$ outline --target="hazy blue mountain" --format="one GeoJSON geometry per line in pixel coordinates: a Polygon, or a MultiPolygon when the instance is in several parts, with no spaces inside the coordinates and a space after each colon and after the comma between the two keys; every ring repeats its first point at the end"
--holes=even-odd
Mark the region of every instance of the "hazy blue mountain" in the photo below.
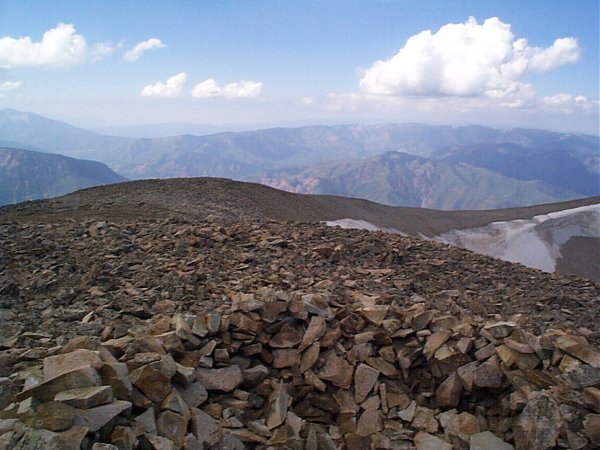
{"type": "Polygon", "coordinates": [[[528,148],[515,144],[484,144],[458,147],[440,155],[440,159],[453,163],[464,162],[476,167],[486,168],[502,175],[524,181],[539,180],[552,185],[574,191],[585,196],[591,196],[600,194],[600,151],[597,147],[595,153],[580,147],[575,144],[571,146],[563,142],[543,148],[528,148]]]}
{"type": "Polygon", "coordinates": [[[22,201],[52,197],[69,193],[82,188],[126,181],[123,177],[117,174],[104,164],[93,161],[80,160],[60,155],[10,148],[0,148],[0,205],[22,202],[22,201]]]}
{"type": "Polygon", "coordinates": [[[68,156],[97,160],[105,162],[111,158],[113,154],[126,149],[132,139],[118,137],[106,136],[39,115],[29,112],[22,112],[11,109],[0,110],[0,140],[9,142],[21,148],[36,149],[40,151],[60,154],[68,156]]]}
{"type": "Polygon", "coordinates": [[[267,172],[261,181],[273,187],[299,193],[324,194],[361,198],[395,206],[413,206],[448,210],[467,209],[492,209],[551,202],[582,197],[576,192],[536,180],[518,180],[484,168],[475,167],[465,163],[419,157],[399,152],[390,152],[366,159],[332,163],[316,167],[267,172]]]}
{"type": "Polygon", "coordinates": [[[100,134],[107,135],[141,139],[146,138],[158,138],[182,135],[204,135],[239,130],[239,127],[229,127],[207,124],[183,123],[160,123],[156,124],[119,125],[96,127],[92,129],[100,134]]]}
{"type": "Polygon", "coordinates": [[[30,113],[2,109],[0,113],[0,139],[23,148],[51,152],[104,162],[120,175],[133,179],[208,176],[250,181],[266,180],[273,185],[301,192],[318,192],[361,197],[396,205],[416,205],[443,208],[494,208],[576,198],[600,193],[600,139],[596,136],[525,129],[495,129],[479,126],[454,127],[406,124],[311,126],[222,133],[201,136],[183,135],[160,138],[134,139],[106,136],[30,113]],[[375,158],[389,152],[401,152],[417,157],[401,164],[390,156],[375,158]]]}

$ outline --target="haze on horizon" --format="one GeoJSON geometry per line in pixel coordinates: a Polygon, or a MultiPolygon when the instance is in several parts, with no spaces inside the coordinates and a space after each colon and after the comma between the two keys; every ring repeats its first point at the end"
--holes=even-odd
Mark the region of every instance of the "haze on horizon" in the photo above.
{"type": "Polygon", "coordinates": [[[599,3],[595,0],[573,2],[461,1],[327,1],[285,2],[278,1],[174,2],[44,2],[0,0],[0,107],[29,111],[88,127],[153,123],[202,123],[242,128],[310,124],[398,122],[417,122],[454,125],[477,124],[499,127],[523,127],[599,134],[599,3]]]}

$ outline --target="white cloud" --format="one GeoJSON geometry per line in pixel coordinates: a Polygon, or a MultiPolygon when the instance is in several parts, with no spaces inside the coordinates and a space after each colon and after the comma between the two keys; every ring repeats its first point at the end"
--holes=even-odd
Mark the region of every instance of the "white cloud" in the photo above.
{"type": "Polygon", "coordinates": [[[260,93],[262,89],[262,82],[243,80],[236,82],[229,83],[221,87],[218,84],[214,79],[208,79],[194,86],[191,95],[196,98],[209,98],[213,97],[234,98],[242,98],[257,97],[260,93]]]}
{"type": "Polygon", "coordinates": [[[7,82],[0,83],[0,91],[10,91],[18,89],[21,86],[22,82],[20,81],[5,81],[7,82]]]}
{"type": "Polygon", "coordinates": [[[0,83],[0,97],[4,97],[4,93],[18,89],[22,84],[22,82],[20,81],[6,81],[2,83],[0,83]]]}
{"type": "Polygon", "coordinates": [[[547,110],[551,110],[557,112],[570,113],[575,110],[588,112],[598,108],[598,101],[592,101],[582,95],[575,96],[567,93],[559,93],[554,95],[541,98],[540,102],[542,107],[547,110]]]}
{"type": "Polygon", "coordinates": [[[93,63],[101,60],[105,57],[113,53],[115,48],[109,43],[100,43],[94,45],[90,51],[90,57],[93,63]]]}
{"type": "Polygon", "coordinates": [[[176,97],[181,95],[183,91],[183,87],[187,79],[187,73],[183,72],[169,78],[166,83],[158,82],[154,84],[145,86],[141,92],[141,95],[147,97],[176,97]]]}
{"type": "Polygon", "coordinates": [[[193,89],[191,95],[196,98],[201,98],[220,97],[222,94],[222,90],[214,79],[208,79],[196,85],[193,89]]]}
{"type": "Polygon", "coordinates": [[[488,18],[480,25],[472,16],[465,23],[444,25],[436,33],[426,30],[410,37],[398,53],[389,59],[375,62],[365,73],[360,82],[361,91],[368,94],[395,96],[484,96],[492,98],[507,98],[509,103],[519,103],[533,95],[533,87],[521,80],[527,73],[548,71],[564,64],[577,62],[580,52],[576,39],[568,37],[556,40],[550,48],[530,47],[525,39],[515,39],[510,24],[505,24],[496,17],[488,18]]]}
{"type": "Polygon", "coordinates": [[[151,38],[147,40],[140,42],[132,49],[128,51],[124,54],[124,59],[131,62],[138,60],[142,53],[149,50],[156,49],[165,48],[166,46],[160,39],[156,38],[151,38]]]}
{"type": "Polygon", "coordinates": [[[259,95],[262,89],[262,82],[259,82],[243,80],[239,82],[235,82],[227,84],[223,87],[223,95],[225,98],[246,97],[255,97],[259,95]]]}
{"type": "Polygon", "coordinates": [[[94,61],[113,51],[109,44],[97,44],[90,50],[84,36],[76,33],[75,25],[60,23],[56,27],[44,32],[41,41],[35,42],[28,36],[13,38],[7,36],[0,38],[0,68],[9,69],[23,67],[62,67],[82,63],[89,57],[94,61]]]}

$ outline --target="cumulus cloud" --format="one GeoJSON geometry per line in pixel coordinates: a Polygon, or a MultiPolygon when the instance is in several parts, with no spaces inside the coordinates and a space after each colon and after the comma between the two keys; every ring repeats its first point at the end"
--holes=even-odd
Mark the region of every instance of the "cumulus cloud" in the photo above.
{"type": "Polygon", "coordinates": [[[436,33],[426,30],[410,37],[398,53],[389,59],[375,62],[364,74],[360,82],[361,91],[368,94],[395,96],[484,96],[492,98],[507,98],[509,102],[519,103],[532,95],[533,87],[521,80],[527,73],[549,71],[561,65],[576,62],[581,54],[576,38],[569,37],[558,39],[548,48],[532,47],[524,38],[516,39],[511,30],[511,26],[494,17],[486,19],[481,25],[472,16],[465,23],[444,25],[436,33]]]}
{"type": "Polygon", "coordinates": [[[191,95],[197,98],[201,98],[220,97],[222,94],[222,90],[214,79],[208,79],[196,85],[193,89],[191,95]]]}
{"type": "Polygon", "coordinates": [[[0,84],[0,97],[4,97],[4,93],[18,89],[21,86],[22,82],[20,81],[6,81],[1,83],[0,84]]]}
{"type": "Polygon", "coordinates": [[[187,79],[187,73],[183,72],[169,78],[166,83],[158,82],[157,83],[145,86],[141,92],[141,95],[147,97],[176,97],[182,94],[184,85],[187,79]]]}
{"type": "Polygon", "coordinates": [[[140,42],[133,48],[128,51],[124,54],[124,59],[130,62],[137,61],[143,52],[154,49],[158,49],[166,47],[166,46],[160,39],[156,38],[151,38],[147,40],[140,42]]]}
{"type": "Polygon", "coordinates": [[[34,42],[29,36],[14,38],[7,36],[0,38],[0,68],[9,69],[24,67],[62,67],[82,63],[89,57],[93,60],[97,60],[113,51],[109,44],[97,44],[90,49],[83,35],[77,34],[74,25],[70,24],[59,23],[56,27],[45,32],[40,42],[34,42]]]}
{"type": "Polygon", "coordinates": [[[89,53],[92,62],[96,62],[101,60],[105,57],[113,53],[115,48],[109,43],[100,43],[94,45],[91,49],[89,53]]]}
{"type": "Polygon", "coordinates": [[[196,98],[209,98],[213,97],[234,98],[242,98],[257,97],[260,93],[262,89],[262,82],[243,80],[236,82],[229,83],[221,87],[218,84],[214,79],[208,79],[194,86],[191,95],[196,98]]]}

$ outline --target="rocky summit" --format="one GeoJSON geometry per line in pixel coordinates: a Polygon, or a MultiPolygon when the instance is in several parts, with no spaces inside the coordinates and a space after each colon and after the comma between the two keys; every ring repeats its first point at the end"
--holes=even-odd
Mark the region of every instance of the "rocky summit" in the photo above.
{"type": "Polygon", "coordinates": [[[0,232],[0,449],[361,449],[591,449],[600,447],[600,286],[583,278],[545,273],[434,242],[376,232],[327,227],[322,224],[266,220],[258,218],[173,217],[135,218],[135,211],[102,221],[101,211],[88,215],[81,211],[77,217],[54,215],[37,223],[34,216],[3,221],[0,232]]]}

